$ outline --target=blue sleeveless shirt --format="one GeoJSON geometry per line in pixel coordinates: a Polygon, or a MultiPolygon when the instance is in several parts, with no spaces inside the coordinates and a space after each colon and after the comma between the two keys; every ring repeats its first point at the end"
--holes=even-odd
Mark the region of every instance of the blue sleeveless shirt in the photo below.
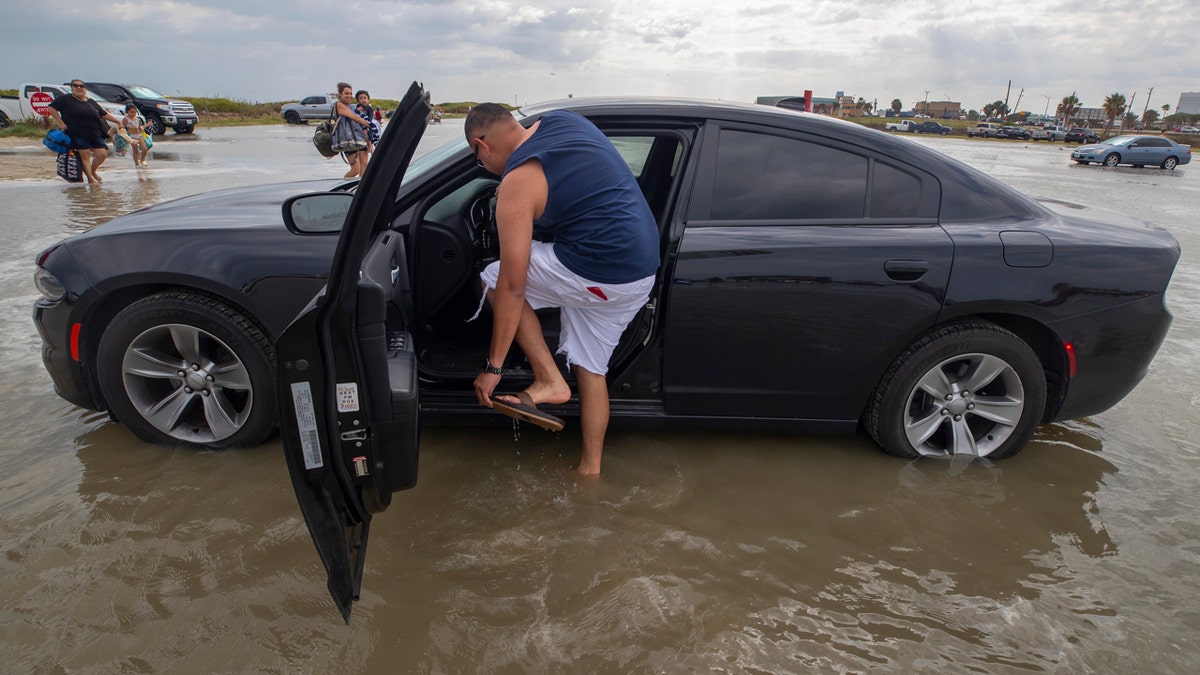
{"type": "Polygon", "coordinates": [[[587,119],[569,111],[552,111],[541,117],[539,128],[512,153],[505,168],[505,174],[533,158],[540,162],[548,184],[548,199],[542,216],[533,224],[536,233],[553,235],[555,254],[565,267],[587,280],[612,284],[630,283],[654,274],[659,265],[659,235],[657,225],[633,174],[607,137],[587,119]]]}

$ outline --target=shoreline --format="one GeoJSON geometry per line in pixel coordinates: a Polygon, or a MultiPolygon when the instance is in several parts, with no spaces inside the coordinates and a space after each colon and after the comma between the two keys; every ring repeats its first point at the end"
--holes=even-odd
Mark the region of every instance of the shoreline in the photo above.
{"type": "Polygon", "coordinates": [[[18,138],[0,138],[0,181],[36,180],[57,179],[55,154],[42,146],[40,139],[18,138]]]}

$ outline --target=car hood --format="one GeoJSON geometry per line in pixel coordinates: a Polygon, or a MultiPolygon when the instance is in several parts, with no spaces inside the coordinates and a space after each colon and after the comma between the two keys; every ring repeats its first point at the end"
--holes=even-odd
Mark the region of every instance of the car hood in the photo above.
{"type": "Polygon", "coordinates": [[[283,201],[293,196],[310,192],[330,191],[340,186],[354,184],[343,179],[331,180],[313,180],[233,188],[208,192],[158,204],[117,218],[76,237],[83,238],[142,230],[195,229],[216,230],[254,228],[284,228],[281,207],[283,201]]]}
{"type": "Polygon", "coordinates": [[[1078,146],[1077,151],[1081,152],[1103,150],[1109,147],[1102,144],[1090,144],[1086,145],[1078,146]]]}

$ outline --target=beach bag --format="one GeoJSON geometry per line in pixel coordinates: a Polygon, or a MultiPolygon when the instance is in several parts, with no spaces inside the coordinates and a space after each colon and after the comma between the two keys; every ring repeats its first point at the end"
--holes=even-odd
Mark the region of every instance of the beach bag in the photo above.
{"type": "Polygon", "coordinates": [[[53,129],[48,132],[43,140],[43,145],[52,151],[58,154],[66,153],[70,150],[71,142],[69,137],[64,131],[57,129],[53,129]]]}
{"type": "Polygon", "coordinates": [[[318,125],[314,133],[312,141],[318,152],[326,158],[331,158],[339,154],[332,148],[333,138],[333,123],[329,121],[325,121],[318,125]]]}
{"type": "Polygon", "coordinates": [[[68,182],[75,183],[79,183],[83,181],[83,175],[79,159],[77,154],[73,149],[63,153],[59,153],[57,157],[57,174],[68,182]]]}
{"type": "Polygon", "coordinates": [[[364,135],[362,126],[339,117],[333,131],[332,149],[338,152],[352,153],[367,148],[367,142],[364,135]]]}
{"type": "Polygon", "coordinates": [[[146,151],[149,150],[153,145],[153,140],[152,135],[146,132],[142,132],[142,138],[145,144],[146,151]]]}
{"type": "Polygon", "coordinates": [[[114,151],[117,155],[124,157],[127,152],[129,145],[127,137],[118,130],[113,139],[114,151]]]}

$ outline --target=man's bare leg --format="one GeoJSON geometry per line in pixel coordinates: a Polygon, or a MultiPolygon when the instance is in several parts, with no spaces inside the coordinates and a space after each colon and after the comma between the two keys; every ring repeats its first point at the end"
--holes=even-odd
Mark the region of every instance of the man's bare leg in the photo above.
{"type": "Polygon", "coordinates": [[[582,455],[577,471],[584,475],[595,475],[600,473],[603,447],[610,414],[610,405],[606,377],[592,372],[576,365],[573,367],[579,389],[582,441],[582,455]]]}
{"type": "MultiPolygon", "coordinates": [[[[554,404],[565,403],[570,397],[570,389],[558,368],[543,335],[539,319],[529,303],[525,302],[515,338],[531,365],[534,375],[534,381],[526,391],[535,404],[549,403],[554,404]]],[[[515,397],[505,396],[500,399],[512,402],[518,402],[515,397]]],[[[488,290],[488,299],[491,300],[492,292],[488,290]]]]}

